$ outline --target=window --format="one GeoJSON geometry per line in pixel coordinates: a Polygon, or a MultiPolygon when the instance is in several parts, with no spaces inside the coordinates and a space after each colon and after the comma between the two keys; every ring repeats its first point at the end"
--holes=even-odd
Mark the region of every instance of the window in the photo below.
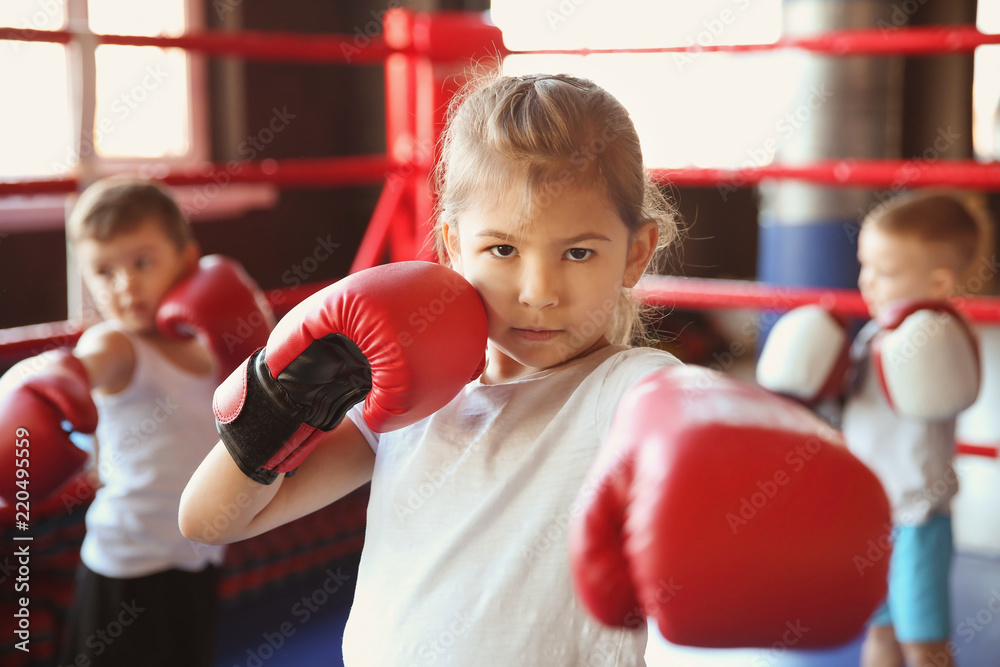
{"type": "MultiPolygon", "coordinates": [[[[790,110],[803,100],[798,87],[809,57],[801,51],[781,50],[773,52],[733,54],[713,52],[621,55],[517,55],[506,58],[505,72],[516,75],[538,71],[563,71],[591,78],[617,96],[633,115],[648,166],[663,168],[732,168],[762,166],[773,162],[777,141],[790,139],[805,123],[790,110]]],[[[767,43],[776,41],[782,32],[781,0],[709,0],[705,2],[646,0],[563,1],[493,0],[491,14],[510,48],[517,50],[599,48],[628,48],[767,43]]],[[[976,49],[973,99],[976,155],[981,159],[1000,159],[1000,137],[996,133],[1000,117],[1000,46],[986,46],[976,49]]],[[[979,2],[978,28],[985,33],[1000,33],[1000,3],[979,2]]]]}
{"type": "MultiPolygon", "coordinates": [[[[96,158],[106,164],[127,166],[136,159],[181,162],[206,159],[207,143],[205,135],[203,79],[200,61],[180,49],[99,45],[96,50],[96,105],[93,135],[96,158]]],[[[68,49],[62,44],[4,41],[0,43],[0,85],[6,91],[23,91],[20,104],[0,104],[0,178],[9,179],[66,176],[79,162],[79,145],[72,125],[75,115],[68,49]]],[[[126,0],[84,0],[90,31],[101,34],[179,35],[190,29],[190,0],[160,0],[154,3],[139,3],[126,0]]],[[[61,30],[68,24],[65,0],[5,0],[0,5],[0,25],[43,30],[61,30]]]]}
{"type": "MultiPolygon", "coordinates": [[[[0,106],[0,178],[7,179],[28,176],[47,176],[65,172],[54,165],[58,160],[67,160],[67,151],[70,147],[70,113],[67,82],[67,61],[64,47],[59,44],[0,41],[0,87],[8,98],[0,106]]],[[[62,2],[41,3],[36,0],[8,0],[0,5],[0,24],[11,27],[53,30],[62,28],[65,22],[62,2]]]]}
{"type": "MultiPolygon", "coordinates": [[[[192,114],[192,56],[180,49],[102,45],[96,49],[96,96],[95,149],[103,156],[125,158],[133,157],[171,159],[191,157],[200,152],[195,144],[192,114]]],[[[88,0],[90,29],[97,34],[176,35],[185,33],[189,25],[185,15],[186,2],[182,0],[138,4],[132,0],[88,0]]]]}
{"type": "MultiPolygon", "coordinates": [[[[797,72],[805,62],[799,53],[781,51],[755,54],[687,53],[588,55],[518,55],[507,57],[504,70],[513,75],[539,71],[563,71],[590,78],[620,99],[633,115],[648,167],[733,167],[765,165],[774,159],[774,144],[781,135],[782,111],[795,99],[797,72]]],[[[633,48],[730,44],[768,43],[779,39],[781,26],[780,0],[714,0],[706,3],[621,0],[610,2],[535,2],[531,0],[493,0],[492,18],[503,31],[506,45],[513,49],[633,48]]]]}
{"type": "MultiPolygon", "coordinates": [[[[94,123],[88,136],[93,138],[93,157],[99,174],[134,172],[160,178],[169,167],[209,161],[208,108],[204,59],[181,49],[100,45],[95,48],[93,81],[81,83],[92,87],[94,123]]],[[[60,44],[0,40],[0,91],[17,91],[0,105],[0,180],[59,178],[73,175],[80,160],[80,141],[73,122],[83,108],[70,91],[80,87],[69,48],[60,44]]],[[[150,3],[131,0],[1,0],[0,25],[23,29],[58,30],[66,28],[70,11],[87,16],[87,28],[97,34],[154,35],[177,36],[201,27],[193,18],[201,14],[203,0],[159,0],[150,3]]],[[[234,216],[252,208],[273,206],[277,200],[277,188],[269,184],[232,184],[206,204],[198,186],[174,188],[178,200],[193,220],[234,216]]],[[[63,227],[67,197],[59,195],[0,197],[0,229],[6,232],[63,227]]]]}
{"type": "MultiPolygon", "coordinates": [[[[976,49],[974,63],[973,98],[973,139],[976,156],[983,160],[1000,160],[1000,45],[986,45],[976,49]]],[[[992,2],[979,2],[977,12],[977,27],[981,32],[989,34],[1000,33],[1000,3],[992,2]]]]}

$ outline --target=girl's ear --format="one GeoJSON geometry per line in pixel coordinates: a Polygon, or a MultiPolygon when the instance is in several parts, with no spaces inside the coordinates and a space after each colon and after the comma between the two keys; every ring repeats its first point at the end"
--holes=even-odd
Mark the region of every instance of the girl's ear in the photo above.
{"type": "Polygon", "coordinates": [[[654,220],[649,220],[631,234],[631,241],[622,285],[627,288],[634,287],[645,271],[656,249],[659,235],[658,223],[654,220]]]}
{"type": "Polygon", "coordinates": [[[445,247],[451,268],[462,274],[461,257],[457,229],[447,223],[443,223],[441,228],[445,247]]]}

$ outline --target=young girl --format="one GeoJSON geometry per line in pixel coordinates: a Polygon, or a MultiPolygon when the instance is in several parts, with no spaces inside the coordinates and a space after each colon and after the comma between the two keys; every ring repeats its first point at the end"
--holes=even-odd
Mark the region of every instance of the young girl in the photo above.
{"type": "MultiPolygon", "coordinates": [[[[434,414],[402,429],[378,434],[358,404],[337,427],[322,436],[295,476],[276,476],[251,462],[257,444],[222,427],[223,438],[192,478],[181,502],[181,528],[192,539],[206,539],[206,527],[227,527],[214,541],[233,541],[257,534],[328,504],[365,482],[372,481],[366,538],[354,603],[343,639],[346,665],[641,665],[646,641],[645,627],[612,630],[591,619],[576,602],[571,583],[566,542],[568,525],[581,509],[575,501],[622,393],[646,374],[679,362],[665,351],[630,347],[637,313],[629,292],[660,250],[676,238],[675,213],[645,174],[637,135],[626,110],[614,97],[589,81],[564,75],[491,78],[475,82],[453,105],[438,171],[439,215],[435,232],[441,258],[474,286],[484,304],[489,327],[485,371],[434,414]]],[[[447,348],[435,351],[442,359],[452,354],[447,348]]]]}

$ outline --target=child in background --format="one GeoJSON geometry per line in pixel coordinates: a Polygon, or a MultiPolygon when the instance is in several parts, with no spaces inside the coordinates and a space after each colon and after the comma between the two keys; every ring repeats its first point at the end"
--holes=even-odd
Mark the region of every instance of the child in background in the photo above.
{"type": "Polygon", "coordinates": [[[874,615],[863,650],[862,664],[867,667],[903,666],[952,666],[949,574],[953,547],[949,504],[959,485],[953,465],[956,415],[974,401],[979,378],[974,339],[961,318],[945,304],[976,256],[981,233],[980,224],[958,198],[945,192],[925,191],[899,197],[869,214],[863,223],[857,245],[861,269],[858,284],[873,320],[859,333],[851,349],[852,363],[861,376],[846,400],[842,425],[848,448],[874,471],[882,483],[893,508],[893,544],[887,602],[874,615]],[[894,373],[908,365],[909,358],[932,364],[940,359],[941,369],[916,380],[910,388],[891,382],[894,373]],[[914,388],[928,393],[930,405],[943,406],[936,414],[904,414],[914,388]],[[878,365],[887,376],[888,391],[879,386],[878,365]]]}
{"type": "MultiPolygon", "coordinates": [[[[628,347],[636,332],[636,307],[628,293],[658,253],[678,236],[674,212],[645,172],[637,134],[627,112],[615,98],[589,81],[563,75],[495,77],[477,82],[452,111],[438,174],[439,214],[436,231],[441,257],[474,286],[487,310],[488,334],[485,371],[435,414],[396,431],[369,426],[359,404],[317,443],[292,476],[273,476],[267,454],[255,459],[260,450],[282,453],[283,439],[267,442],[266,423],[240,433],[239,418],[219,424],[223,440],[194,474],[181,502],[181,528],[189,538],[229,542],[255,535],[327,505],[368,480],[372,483],[366,538],[354,602],[343,640],[346,665],[450,664],[455,665],[642,665],[646,627],[608,628],[589,617],[575,599],[569,571],[565,522],[624,391],[650,372],[679,363],[673,356],[657,349],[628,347]],[[219,510],[239,498],[250,503],[221,536],[205,534],[219,510]]],[[[387,340],[413,341],[412,308],[374,324],[387,340]]],[[[274,335],[300,327],[281,321],[261,358],[286,357],[295,340],[274,335]]],[[[253,403],[262,362],[254,359],[244,381],[243,399],[253,403]]],[[[294,392],[305,365],[292,371],[294,361],[276,377],[279,385],[294,392]]],[[[216,395],[217,410],[244,402],[224,384],[216,395]]],[[[454,353],[440,344],[427,363],[454,353]]],[[[314,360],[321,330],[305,355],[314,360]]],[[[370,383],[378,385],[373,360],[370,383]]]]}
{"type": "Polygon", "coordinates": [[[211,408],[212,394],[219,381],[220,361],[204,337],[170,337],[157,328],[157,318],[168,303],[176,326],[184,315],[195,317],[188,323],[200,327],[226,309],[197,301],[210,293],[231,303],[259,303],[245,276],[217,262],[211,272],[200,269],[199,252],[187,221],[168,191],[149,181],[113,177],[96,183],[83,193],[68,223],[68,239],[103,321],[85,331],[73,351],[53,351],[17,364],[3,379],[13,399],[3,405],[18,413],[0,415],[2,422],[15,421],[36,435],[31,458],[32,471],[41,479],[46,467],[65,472],[59,459],[76,453],[59,428],[60,415],[84,430],[91,431],[96,413],[96,464],[102,485],[88,511],[73,602],[59,656],[59,665],[211,665],[219,566],[224,549],[186,540],[176,524],[180,494],[196,466],[217,439],[211,408]]]}

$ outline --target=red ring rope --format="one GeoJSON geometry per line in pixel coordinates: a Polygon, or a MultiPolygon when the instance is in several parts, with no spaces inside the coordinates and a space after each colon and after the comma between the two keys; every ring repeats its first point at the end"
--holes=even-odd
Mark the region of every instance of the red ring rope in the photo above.
{"type": "Polygon", "coordinates": [[[1000,34],[983,34],[974,25],[940,27],[894,27],[889,28],[835,31],[807,37],[784,37],[773,43],[725,45],[697,45],[669,47],[590,49],[545,49],[512,51],[513,54],[550,54],[571,55],[663,53],[738,52],[755,52],[796,49],[836,56],[861,55],[925,55],[970,52],[980,45],[1000,44],[1000,34]]]}
{"type": "MultiPolygon", "coordinates": [[[[847,289],[775,286],[751,281],[682,278],[666,276],[644,276],[633,292],[637,299],[654,306],[684,309],[756,309],[785,311],[803,305],[818,303],[839,315],[867,319],[869,313],[858,291],[847,289]]],[[[953,304],[972,322],[995,325],[1000,323],[1000,297],[953,297],[953,304]]]]}
{"type": "MultiPolygon", "coordinates": [[[[140,46],[174,47],[214,56],[237,56],[249,59],[261,59],[271,61],[283,61],[341,63],[363,63],[382,62],[391,51],[380,36],[359,40],[358,36],[333,34],[319,35],[249,31],[232,32],[212,31],[197,31],[174,37],[161,36],[93,35],[97,44],[140,46]]],[[[12,40],[34,42],[70,43],[78,34],[67,30],[56,31],[0,27],[0,40],[12,40]]]]}
{"type": "Polygon", "coordinates": [[[67,43],[77,38],[87,38],[98,44],[180,48],[215,56],[235,56],[251,59],[278,60],[317,63],[363,64],[384,61],[392,53],[403,53],[423,56],[435,61],[465,61],[471,58],[507,55],[497,28],[474,13],[455,11],[438,11],[431,16],[392,9],[385,13],[384,34],[363,32],[359,26],[354,34],[311,34],[253,31],[196,31],[177,36],[108,35],[64,30],[53,31],[23,28],[0,27],[0,40],[67,43]]]}
{"type": "MultiPolygon", "coordinates": [[[[282,160],[265,160],[257,162],[230,162],[169,169],[159,180],[172,186],[240,183],[270,183],[287,187],[318,187],[336,185],[364,185],[381,183],[399,168],[384,155],[372,155],[308,159],[282,160]]],[[[79,183],[75,177],[62,178],[0,182],[0,196],[70,193],[77,191],[79,183]]]]}
{"type": "MultiPolygon", "coordinates": [[[[892,27],[873,29],[835,31],[807,37],[785,37],[767,44],[701,45],[645,48],[502,50],[501,54],[547,54],[580,55],[632,53],[737,52],[753,52],[796,49],[837,56],[858,55],[925,55],[970,52],[981,45],[1000,44],[1000,34],[983,34],[973,24],[964,26],[892,27]]],[[[383,60],[390,52],[401,49],[389,47],[379,35],[315,35],[251,31],[230,32],[212,31],[197,31],[174,37],[159,36],[93,35],[99,44],[175,47],[217,56],[226,55],[257,59],[315,62],[375,62],[383,60]]],[[[65,30],[52,31],[24,28],[0,27],[0,40],[70,43],[75,34],[65,30]]]]}
{"type": "MultiPolygon", "coordinates": [[[[858,291],[846,289],[775,286],[751,281],[684,278],[667,276],[644,276],[632,293],[637,299],[652,306],[681,309],[751,309],[785,311],[803,305],[818,303],[835,313],[847,317],[868,318],[867,309],[858,291]]],[[[79,334],[79,325],[69,322],[55,322],[0,330],[0,356],[17,356],[21,350],[20,346],[30,343],[38,347],[50,340],[62,337],[74,337],[79,334]]],[[[951,301],[970,321],[982,324],[1000,324],[1000,297],[976,297],[956,297],[951,301]]],[[[329,283],[315,283],[292,289],[276,289],[267,292],[268,300],[277,309],[288,308],[329,283]]]]}
{"type": "MultiPolygon", "coordinates": [[[[653,306],[683,309],[727,309],[734,308],[784,310],[811,303],[819,303],[836,313],[850,317],[867,318],[867,311],[859,293],[853,290],[770,286],[746,281],[678,278],[665,276],[645,276],[634,291],[635,297],[653,306]]],[[[74,345],[81,332],[77,322],[55,322],[0,330],[0,361],[10,363],[52,348],[74,345]]],[[[1000,297],[972,297],[953,300],[956,306],[972,321],[993,324],[1000,323],[1000,297]]],[[[303,285],[293,289],[270,290],[266,295],[277,312],[291,307],[328,283],[303,285]]],[[[993,446],[959,443],[958,453],[996,458],[1000,455],[1000,448],[993,446]]]]}
{"type": "MultiPolygon", "coordinates": [[[[681,169],[652,169],[650,174],[660,182],[681,186],[735,188],[756,184],[768,179],[796,179],[838,187],[861,186],[898,189],[910,187],[939,186],[963,187],[986,191],[1000,191],[1000,162],[982,163],[971,160],[832,160],[801,166],[771,165],[736,170],[695,168],[681,169]]],[[[161,180],[171,185],[191,185],[217,183],[228,174],[230,182],[265,182],[291,187],[313,187],[377,183],[396,170],[404,169],[409,165],[392,162],[384,155],[254,162],[238,162],[168,170],[161,180]]],[[[74,177],[0,182],[0,196],[27,195],[75,192],[78,184],[74,177]]]]}
{"type": "Polygon", "coordinates": [[[653,177],[661,181],[678,185],[709,187],[715,186],[732,188],[755,183],[768,179],[796,179],[833,186],[862,186],[896,188],[927,186],[942,186],[965,187],[982,190],[1000,190],[1000,162],[980,163],[973,160],[862,160],[845,159],[819,161],[806,165],[796,166],[775,164],[736,170],[712,169],[652,169],[653,177]]]}

